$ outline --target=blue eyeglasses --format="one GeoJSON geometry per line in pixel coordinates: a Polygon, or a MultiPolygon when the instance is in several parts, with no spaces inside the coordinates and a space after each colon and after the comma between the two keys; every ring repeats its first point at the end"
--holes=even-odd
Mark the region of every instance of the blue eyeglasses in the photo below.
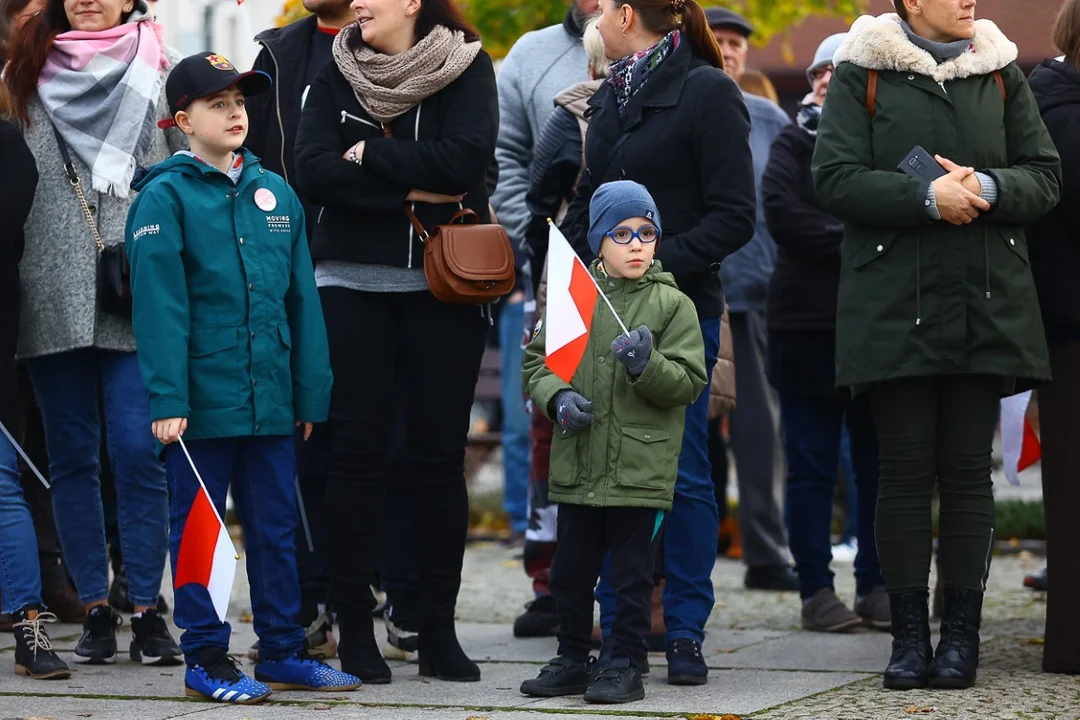
{"type": "Polygon", "coordinates": [[[630,244],[635,239],[640,240],[642,244],[649,244],[658,240],[660,236],[660,230],[656,227],[652,225],[644,225],[636,231],[629,227],[623,226],[619,226],[604,234],[616,243],[622,245],[630,244]]]}

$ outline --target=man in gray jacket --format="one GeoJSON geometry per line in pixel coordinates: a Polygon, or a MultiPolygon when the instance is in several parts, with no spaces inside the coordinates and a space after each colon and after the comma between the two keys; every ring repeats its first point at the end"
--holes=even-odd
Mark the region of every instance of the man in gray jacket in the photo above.
{"type": "MultiPolygon", "coordinates": [[[[761,196],[761,181],[773,140],[791,119],[771,100],[743,93],[751,118],[751,146],[758,197],[756,232],[750,243],[724,260],[720,272],[729,309],[735,359],[737,406],[730,417],[731,441],[739,485],[739,514],[744,560],[747,566],[745,585],[752,590],[797,590],[797,580],[790,566],[782,512],[785,473],[780,431],[779,401],[765,374],[767,353],[765,315],[767,292],[776,257],[776,246],[766,227],[761,196]]],[[[727,73],[739,84],[745,72],[749,38],[754,28],[745,18],[725,8],[708,8],[706,17],[723,53],[727,73]]]]}
{"type": "MultiPolygon", "coordinates": [[[[555,111],[554,98],[570,86],[588,80],[589,61],[582,40],[586,20],[599,9],[598,0],[574,0],[562,23],[525,34],[514,44],[501,66],[498,76],[500,127],[496,150],[500,181],[490,200],[501,224],[505,226],[516,252],[519,286],[500,310],[500,337],[503,359],[503,388],[505,504],[511,515],[517,515],[529,491],[529,477],[537,475],[537,465],[529,472],[529,434],[535,432],[524,409],[524,397],[520,383],[523,352],[520,341],[525,325],[525,288],[532,289],[523,245],[531,216],[526,202],[534,147],[549,116],[555,111]]],[[[554,512],[529,507],[529,527],[525,535],[525,563],[527,572],[533,579],[538,598],[527,606],[527,611],[515,624],[515,635],[520,637],[553,635],[558,623],[554,601],[547,592],[546,579],[550,564],[550,548],[554,538],[554,512]]],[[[541,467],[546,468],[547,458],[535,458],[541,467]]],[[[512,517],[515,527],[521,519],[512,517]]]]}

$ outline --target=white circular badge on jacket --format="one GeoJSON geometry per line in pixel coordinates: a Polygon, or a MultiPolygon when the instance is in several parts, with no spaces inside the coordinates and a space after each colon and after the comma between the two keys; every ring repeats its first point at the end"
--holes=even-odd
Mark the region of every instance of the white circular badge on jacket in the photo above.
{"type": "Polygon", "coordinates": [[[255,204],[262,210],[266,212],[272,212],[277,206],[277,199],[273,192],[265,188],[261,188],[256,191],[254,196],[255,204]]]}

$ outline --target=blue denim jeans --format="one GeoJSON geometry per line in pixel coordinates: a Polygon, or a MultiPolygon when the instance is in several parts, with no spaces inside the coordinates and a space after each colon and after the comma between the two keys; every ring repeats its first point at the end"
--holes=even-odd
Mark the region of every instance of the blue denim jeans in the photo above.
{"type": "MultiPolygon", "coordinates": [[[[300,609],[300,592],[296,561],[296,528],[299,521],[295,487],[296,457],[293,436],[195,440],[186,444],[218,513],[225,516],[227,494],[231,483],[235,504],[243,528],[254,628],[260,640],[260,658],[273,660],[292,656],[303,649],[304,629],[295,621],[300,609]]],[[[175,590],[175,623],[184,630],[179,643],[189,663],[193,663],[202,647],[229,649],[231,625],[220,622],[206,587],[188,583],[175,590]]],[[[176,444],[167,448],[165,460],[171,493],[169,537],[174,577],[184,528],[199,485],[182,450],[176,444]]]]}
{"type": "Polygon", "coordinates": [[[83,349],[33,359],[26,364],[44,423],[48,451],[54,513],[63,552],[82,602],[93,603],[107,598],[109,569],[100,481],[101,416],[98,399],[103,396],[106,444],[116,486],[120,542],[129,581],[129,600],[136,606],[156,606],[164,572],[168,534],[168,490],[163,466],[158,457],[151,429],[149,398],[143,384],[135,353],[83,349]]]}
{"type": "Polygon", "coordinates": [[[850,433],[845,425],[841,434],[840,465],[843,473],[845,506],[845,524],[840,537],[840,542],[845,544],[858,537],[857,487],[855,481],[855,474],[851,451],[850,433]]]}
{"type": "Polygon", "coordinates": [[[2,599],[2,612],[10,614],[28,605],[41,603],[40,573],[36,535],[29,509],[22,492],[17,452],[8,439],[0,432],[0,591],[2,599]]]}
{"type": "Polygon", "coordinates": [[[874,421],[865,395],[851,402],[840,399],[828,399],[781,393],[781,409],[788,465],[786,505],[786,517],[790,548],[795,560],[802,598],[809,598],[821,589],[833,587],[833,574],[830,570],[832,505],[840,456],[842,430],[846,427],[850,435],[851,456],[856,487],[854,512],[857,516],[858,553],[854,565],[857,593],[863,595],[884,584],[875,543],[874,526],[879,467],[877,439],[874,421]]]}
{"type": "MultiPolygon", "coordinates": [[[[707,387],[696,402],[687,408],[682,450],[680,455],[673,507],[666,517],[663,544],[665,585],[663,599],[667,643],[679,639],[704,640],[704,628],[715,604],[711,573],[716,561],[716,540],[719,530],[718,510],[708,451],[708,410],[709,392],[707,387]]],[[[615,615],[615,594],[606,578],[609,558],[605,565],[596,593],[601,612],[601,625],[605,639],[609,635],[615,615]]],[[[711,317],[700,322],[704,342],[707,376],[711,378],[719,351],[720,319],[711,317]]]]}
{"type": "Polygon", "coordinates": [[[510,519],[512,532],[524,533],[528,526],[528,498],[530,459],[529,418],[526,409],[521,370],[524,359],[524,350],[522,343],[524,332],[525,302],[506,304],[502,307],[499,322],[499,339],[501,352],[502,406],[502,432],[504,477],[504,508],[510,519]]]}

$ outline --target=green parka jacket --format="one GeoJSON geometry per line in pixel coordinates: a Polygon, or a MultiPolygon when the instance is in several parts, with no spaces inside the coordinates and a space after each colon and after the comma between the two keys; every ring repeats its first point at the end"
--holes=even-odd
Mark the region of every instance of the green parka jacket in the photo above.
{"type": "Polygon", "coordinates": [[[837,323],[837,384],[852,387],[903,377],[957,374],[987,374],[1002,377],[1004,393],[1050,379],[1048,356],[1023,228],[1054,208],[1059,199],[1060,161],[1023,74],[1016,64],[1017,49],[991,21],[979,19],[969,52],[940,64],[907,37],[896,14],[859,18],[835,57],[836,69],[824,108],[813,163],[814,183],[823,206],[845,223],[837,323]],[[965,227],[931,220],[927,212],[929,182],[898,172],[898,165],[916,145],[993,177],[999,189],[993,209],[965,227]],[[879,71],[873,118],[867,108],[869,68],[879,71]],[[994,73],[1000,71],[1007,97],[1003,98],[994,73]]]}
{"type": "Polygon", "coordinates": [[[663,272],[659,261],[638,280],[616,279],[605,275],[595,260],[590,269],[626,326],[632,330],[645,324],[653,334],[654,348],[644,372],[635,380],[612,354],[611,343],[623,331],[602,298],[596,304],[586,351],[570,385],[552,373],[545,364],[547,310],[537,325],[523,365],[523,380],[529,396],[548,417],[555,420],[551,405],[556,393],[571,388],[592,402],[593,424],[589,429],[573,435],[563,435],[558,426],[552,440],[548,496],[554,502],[609,507],[671,508],[685,421],[685,408],[697,400],[707,384],[704,343],[694,303],[678,289],[672,274],[663,272]]]}

